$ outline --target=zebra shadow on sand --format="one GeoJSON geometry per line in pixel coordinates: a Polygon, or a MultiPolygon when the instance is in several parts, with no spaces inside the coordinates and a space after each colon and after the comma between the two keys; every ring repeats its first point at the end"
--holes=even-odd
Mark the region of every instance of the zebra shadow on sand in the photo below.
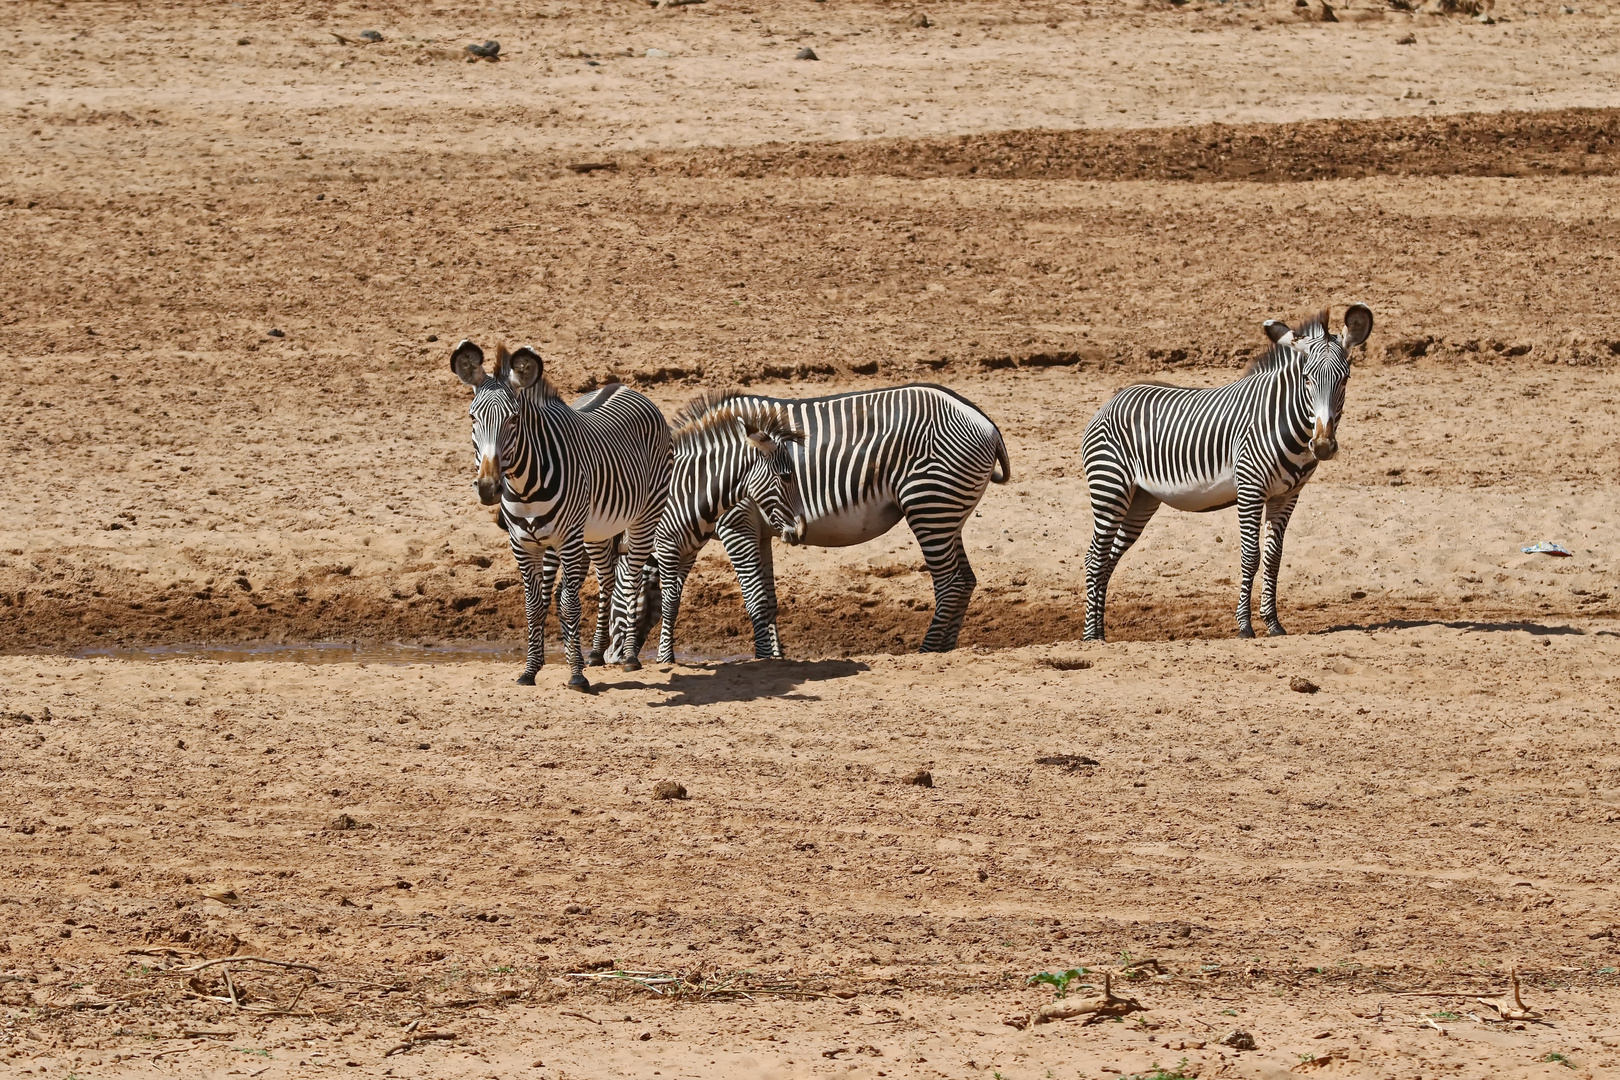
{"type": "Polygon", "coordinates": [[[1576,627],[1567,625],[1552,626],[1526,621],[1488,622],[1484,621],[1422,619],[1390,619],[1375,623],[1334,625],[1313,632],[1319,634],[1355,631],[1365,631],[1418,628],[1436,626],[1475,632],[1523,632],[1536,636],[1585,636],[1586,631],[1576,627]]]}
{"type": "Polygon", "coordinates": [[[664,700],[649,703],[655,707],[702,706],[770,698],[801,701],[818,701],[819,695],[793,692],[805,684],[847,678],[869,670],[867,664],[845,659],[829,659],[813,661],[767,659],[736,663],[720,663],[710,668],[674,671],[665,684],[632,680],[595,683],[592,691],[635,690],[661,691],[671,695],[664,700]]]}

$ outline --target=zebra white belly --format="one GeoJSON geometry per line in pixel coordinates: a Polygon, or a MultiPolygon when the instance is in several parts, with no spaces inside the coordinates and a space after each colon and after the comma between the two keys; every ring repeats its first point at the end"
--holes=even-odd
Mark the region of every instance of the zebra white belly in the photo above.
{"type": "Polygon", "coordinates": [[[1237,499],[1235,475],[1227,475],[1210,478],[1188,478],[1176,481],[1141,480],[1137,486],[1157,498],[1165,504],[1182,511],[1197,512],[1213,510],[1232,505],[1237,499]]]}
{"type": "Polygon", "coordinates": [[[844,508],[836,512],[808,519],[800,542],[811,546],[838,547],[861,544],[883,535],[899,521],[902,515],[900,505],[891,499],[883,498],[844,508]]]}
{"type": "Polygon", "coordinates": [[[587,520],[584,530],[584,539],[588,542],[596,542],[606,540],[623,532],[634,522],[631,517],[593,517],[587,520]]]}

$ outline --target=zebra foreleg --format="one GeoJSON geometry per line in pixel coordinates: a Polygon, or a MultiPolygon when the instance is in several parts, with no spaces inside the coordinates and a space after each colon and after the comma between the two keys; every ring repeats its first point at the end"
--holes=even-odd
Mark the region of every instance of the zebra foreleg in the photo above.
{"type": "Polygon", "coordinates": [[[527,657],[524,672],[516,681],[521,685],[534,685],[536,674],[544,664],[544,630],[551,592],[548,574],[555,575],[555,563],[548,560],[552,553],[548,548],[541,557],[536,556],[514,543],[513,548],[524,586],[527,632],[527,657]]]}
{"type": "Polygon", "coordinates": [[[1285,531],[1300,494],[1296,490],[1293,494],[1270,499],[1266,505],[1266,536],[1264,549],[1262,587],[1260,613],[1267,626],[1269,636],[1286,636],[1286,631],[1279,619],[1277,609],[1277,582],[1282,556],[1285,531]]]}
{"type": "Polygon", "coordinates": [[[1251,615],[1251,597],[1253,580],[1259,567],[1261,557],[1260,532],[1265,503],[1261,498],[1251,495],[1247,496],[1240,491],[1237,506],[1238,510],[1241,546],[1241,571],[1240,592],[1236,616],[1239,638],[1255,638],[1251,615]]]}
{"type": "Polygon", "coordinates": [[[753,630],[755,654],[757,659],[780,658],[783,654],[776,624],[778,610],[772,562],[771,542],[768,534],[763,535],[762,517],[753,510],[752,504],[744,502],[735,507],[717,523],[716,532],[736,573],[753,630]]]}
{"type": "Polygon", "coordinates": [[[581,607],[580,591],[589,566],[589,555],[582,539],[577,536],[566,542],[561,552],[561,584],[557,601],[559,621],[564,639],[565,658],[570,670],[569,687],[584,692],[590,692],[590,684],[584,675],[580,633],[581,607]]]}
{"type": "Polygon", "coordinates": [[[660,663],[672,663],[676,660],[673,646],[674,634],[684,587],[696,557],[696,551],[683,556],[663,555],[658,559],[661,591],[661,613],[662,623],[657,658],[660,663]]]}

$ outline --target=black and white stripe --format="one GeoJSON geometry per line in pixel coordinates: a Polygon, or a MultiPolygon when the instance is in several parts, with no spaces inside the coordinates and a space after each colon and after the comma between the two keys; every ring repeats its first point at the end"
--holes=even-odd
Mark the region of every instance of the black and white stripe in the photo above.
{"type": "Polygon", "coordinates": [[[587,545],[625,533],[624,552],[616,582],[613,618],[623,620],[630,636],[623,663],[627,671],[639,668],[639,620],[641,571],[651,554],[654,530],[665,505],[672,465],[670,432],[659,409],[643,395],[624,387],[608,388],[589,409],[577,410],[562,401],[544,377],[542,358],[527,346],[510,353],[499,347],[495,375],[484,372],[484,352],[468,340],[452,352],[451,369],[476,392],[471,406],[480,498],[488,504],[498,500],[524,584],[528,633],[527,665],[518,682],[531,685],[544,660],[544,616],[541,562],[546,548],[559,552],[562,582],[557,600],[572,688],[588,691],[579,639],[580,590],[590,559],[587,545]]]}
{"type": "MultiPolygon", "coordinates": [[[[840,548],[879,538],[904,517],[915,534],[934,584],[935,611],[921,648],[924,653],[954,649],[976,580],[962,544],[961,530],[991,481],[1005,484],[1011,473],[1002,433],[983,411],[953,391],[933,384],[912,385],[809,399],[778,399],[732,392],[707,399],[751,418],[779,408],[805,441],[788,446],[803,520],[799,543],[840,548]]],[[[754,630],[756,657],[782,657],[771,543],[772,527],[751,501],[745,500],[720,519],[715,530],[736,570],[754,630]]]]}
{"type": "Polygon", "coordinates": [[[1372,328],[1372,311],[1359,303],[1346,310],[1344,334],[1330,334],[1326,311],[1294,330],[1273,319],[1264,325],[1273,345],[1238,381],[1218,388],[1192,389],[1145,382],[1123,388],[1097,412],[1083,433],[1083,452],[1094,522],[1093,537],[1087,554],[1087,640],[1103,640],[1107,587],[1113,571],[1161,504],[1200,513],[1238,506],[1242,575],[1237,613],[1239,635],[1253,637],[1250,604],[1253,578],[1261,562],[1260,529],[1266,523],[1261,613],[1271,635],[1285,634],[1276,611],[1276,585],[1286,526],[1301,491],[1320,461],[1333,457],[1350,367],[1348,350],[1365,342],[1372,328]]]}

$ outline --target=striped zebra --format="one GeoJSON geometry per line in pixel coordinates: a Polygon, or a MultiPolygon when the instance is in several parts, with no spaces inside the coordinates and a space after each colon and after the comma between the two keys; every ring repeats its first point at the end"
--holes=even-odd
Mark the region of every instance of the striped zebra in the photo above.
{"type": "Polygon", "coordinates": [[[612,605],[613,617],[623,621],[629,636],[623,668],[639,669],[639,617],[641,569],[651,555],[654,529],[665,505],[672,463],[671,439],[663,416],[650,400],[630,389],[618,386],[587,410],[575,410],[561,400],[545,377],[541,356],[525,346],[509,354],[499,346],[494,376],[484,370],[484,352],[471,341],[462,341],[450,355],[453,372],[475,390],[471,407],[480,499],[488,505],[498,500],[524,584],[527,625],[528,664],[517,682],[530,686],[544,661],[544,616],[541,566],[544,549],[558,550],[562,582],[557,604],[572,688],[588,692],[580,646],[580,590],[590,558],[588,547],[625,532],[625,551],[612,605]]]}
{"type": "Polygon", "coordinates": [[[787,543],[797,543],[805,522],[796,512],[797,491],[789,447],[804,443],[804,433],[793,429],[786,410],[773,406],[740,411],[725,393],[701,395],[677,414],[673,434],[675,461],[669,501],[655,532],[654,553],[659,575],[662,626],[657,659],[666,663],[674,661],[674,631],[685,583],[700,551],[716,531],[717,523],[745,499],[760,512],[770,528],[787,543]]]}
{"type": "MultiPolygon", "coordinates": [[[[788,445],[803,521],[798,542],[811,546],[840,547],[864,543],[883,535],[904,517],[917,539],[934,583],[935,610],[920,651],[937,652],[954,649],[976,580],[962,544],[962,527],[980,501],[989,482],[1006,483],[1011,476],[1007,452],[1000,430],[982,410],[951,390],[927,383],[808,399],[780,399],[730,392],[709,397],[710,406],[725,406],[755,420],[770,409],[782,410],[793,429],[805,433],[803,442],[788,445]]],[[[784,656],[777,624],[778,607],[771,547],[773,527],[749,499],[721,517],[714,529],[737,573],[754,632],[756,658],[784,656]]]]}
{"type": "Polygon", "coordinates": [[[1121,389],[1094,415],[1083,435],[1083,453],[1094,523],[1087,559],[1086,640],[1103,640],[1106,593],[1113,572],[1162,502],[1184,511],[1205,512],[1237,505],[1241,538],[1241,581],[1237,611],[1239,636],[1254,637],[1250,608],[1253,579],[1261,561],[1260,524],[1266,523],[1261,613],[1271,636],[1287,633],[1277,617],[1276,586],[1286,528],[1301,491],[1320,462],[1333,458],[1350,367],[1349,350],[1365,342],[1374,323],[1370,309],[1358,303],[1347,309],[1343,334],[1330,334],[1326,311],[1293,330],[1276,319],[1263,324],[1273,346],[1235,382],[1218,388],[1191,389],[1144,381],[1121,389]]]}

